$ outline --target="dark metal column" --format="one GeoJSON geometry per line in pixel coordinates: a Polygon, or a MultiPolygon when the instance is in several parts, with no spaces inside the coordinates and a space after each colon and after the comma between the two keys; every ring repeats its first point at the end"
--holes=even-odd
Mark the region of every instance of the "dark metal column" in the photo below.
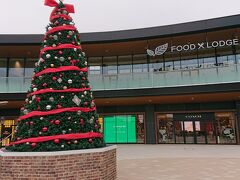
{"type": "Polygon", "coordinates": [[[237,134],[236,132],[237,140],[237,144],[240,144],[240,101],[236,102],[236,119],[237,117],[236,122],[237,120],[236,124],[237,122],[237,134]]]}
{"type": "Polygon", "coordinates": [[[154,105],[146,105],[145,107],[145,111],[146,121],[145,119],[146,125],[146,144],[156,144],[156,130],[155,126],[156,128],[154,113],[154,105]]]}

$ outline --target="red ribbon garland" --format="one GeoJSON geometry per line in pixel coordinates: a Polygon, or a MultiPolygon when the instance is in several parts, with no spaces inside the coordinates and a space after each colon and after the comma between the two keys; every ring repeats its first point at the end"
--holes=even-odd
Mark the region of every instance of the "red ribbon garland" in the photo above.
{"type": "Polygon", "coordinates": [[[51,29],[47,32],[46,31],[46,35],[45,36],[49,34],[54,33],[59,31],[68,30],[74,30],[75,32],[76,29],[77,28],[71,25],[65,25],[63,26],[58,26],[51,29]]]}
{"type": "Polygon", "coordinates": [[[101,133],[91,132],[87,132],[89,133],[83,133],[69,134],[57,135],[51,136],[47,136],[32,138],[25,139],[18,141],[12,142],[11,141],[10,146],[13,145],[25,143],[29,142],[30,143],[37,143],[49,141],[57,139],[62,140],[74,140],[79,139],[96,138],[101,138],[103,137],[101,133]]]}
{"type": "Polygon", "coordinates": [[[18,121],[19,121],[29,118],[36,116],[43,116],[57,114],[64,112],[70,112],[81,111],[86,113],[91,111],[95,111],[96,109],[96,107],[90,108],[84,108],[74,107],[72,108],[68,108],[56,109],[49,111],[33,111],[25,115],[19,117],[18,121]]]}
{"type": "Polygon", "coordinates": [[[41,75],[49,73],[53,73],[65,71],[76,71],[87,72],[88,70],[88,68],[80,68],[76,66],[60,66],[62,67],[54,68],[48,68],[42,71],[39,71],[41,72],[35,74],[35,77],[41,76],[41,75]]]}
{"type": "Polygon", "coordinates": [[[76,48],[81,50],[81,46],[77,46],[70,44],[61,44],[61,45],[54,47],[47,47],[43,48],[40,52],[40,56],[41,55],[46,51],[52,50],[67,49],[71,49],[76,48]]]}
{"type": "MultiPolygon", "coordinates": [[[[44,5],[52,7],[55,7],[52,12],[50,16],[50,20],[51,20],[58,8],[58,3],[54,0],[45,0],[45,1],[44,5]]],[[[65,7],[69,14],[70,13],[74,13],[75,11],[74,10],[74,6],[70,4],[64,4],[65,7]]]]}
{"type": "Polygon", "coordinates": [[[50,17],[50,21],[53,21],[54,19],[61,18],[68,20],[72,20],[73,19],[69,16],[64,14],[57,14],[59,15],[54,15],[50,17]]]}
{"type": "Polygon", "coordinates": [[[88,91],[91,89],[89,88],[81,88],[79,89],[73,88],[70,89],[60,90],[47,89],[43,89],[38,91],[36,91],[28,95],[28,96],[39,95],[37,94],[52,93],[59,93],[72,92],[70,93],[75,92],[79,92],[88,91]]]}

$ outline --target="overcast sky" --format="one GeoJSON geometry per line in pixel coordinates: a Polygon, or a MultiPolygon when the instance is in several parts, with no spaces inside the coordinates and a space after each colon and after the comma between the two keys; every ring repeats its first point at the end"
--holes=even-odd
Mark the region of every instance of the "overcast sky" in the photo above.
{"type": "MultiPolygon", "coordinates": [[[[130,29],[158,26],[187,22],[224,16],[240,14],[240,0],[65,0],[66,3],[71,3],[75,5],[75,14],[71,16],[73,17],[77,27],[80,32],[93,32],[108,31],[130,29]]],[[[50,13],[53,8],[49,7],[43,5],[44,0],[1,0],[1,9],[0,13],[1,17],[0,34],[41,34],[45,33],[45,28],[49,21],[49,17],[50,13]]]]}

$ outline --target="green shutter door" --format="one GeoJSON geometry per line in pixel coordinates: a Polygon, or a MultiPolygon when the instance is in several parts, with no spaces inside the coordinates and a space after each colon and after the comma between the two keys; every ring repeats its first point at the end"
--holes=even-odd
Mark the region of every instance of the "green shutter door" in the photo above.
{"type": "Polygon", "coordinates": [[[128,124],[127,122],[128,126],[127,124],[128,128],[128,143],[136,143],[137,139],[136,141],[136,116],[134,115],[129,115],[128,118],[128,124]]]}
{"type": "Polygon", "coordinates": [[[116,116],[116,119],[117,123],[116,121],[117,127],[116,125],[117,137],[117,143],[127,143],[127,120],[126,116],[122,115],[120,116],[116,116]]]}
{"type": "Polygon", "coordinates": [[[116,125],[115,116],[107,116],[105,117],[104,118],[104,138],[106,143],[116,143],[116,125]]]}

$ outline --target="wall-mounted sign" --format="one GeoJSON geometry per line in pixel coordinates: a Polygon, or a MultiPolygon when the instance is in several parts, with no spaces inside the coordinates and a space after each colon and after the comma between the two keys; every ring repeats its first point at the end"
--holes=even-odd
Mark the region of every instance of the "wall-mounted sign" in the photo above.
{"type": "Polygon", "coordinates": [[[173,114],[173,120],[176,121],[214,121],[215,119],[215,114],[213,113],[182,113],[178,114],[173,114]]]}
{"type": "MultiPolygon", "coordinates": [[[[210,42],[202,42],[194,44],[195,43],[190,43],[182,45],[171,46],[170,48],[170,52],[176,52],[189,51],[205,49],[209,49],[213,48],[222,47],[226,46],[239,45],[239,39],[230,39],[226,40],[222,40],[210,42]]],[[[158,46],[154,51],[147,49],[147,54],[150,56],[162,55],[163,54],[167,51],[168,47],[168,43],[165,44],[160,46],[158,46]]]]}
{"type": "Polygon", "coordinates": [[[157,47],[157,49],[156,47],[154,51],[149,49],[147,49],[147,54],[150,56],[162,55],[163,54],[167,51],[168,47],[168,43],[165,44],[160,46],[157,47]]]}

